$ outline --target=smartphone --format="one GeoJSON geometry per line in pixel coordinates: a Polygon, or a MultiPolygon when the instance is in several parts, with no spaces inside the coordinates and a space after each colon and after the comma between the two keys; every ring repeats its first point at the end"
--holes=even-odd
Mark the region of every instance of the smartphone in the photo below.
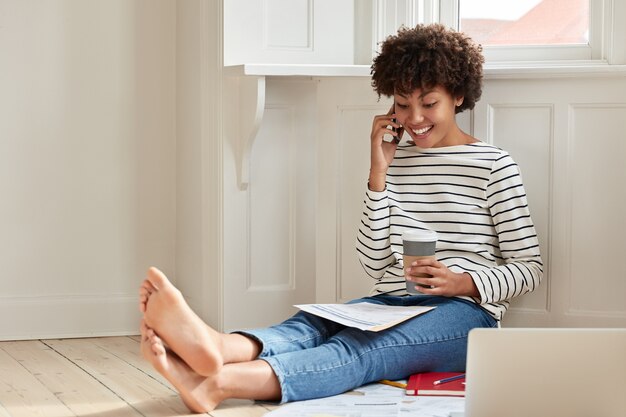
{"type": "MultiPolygon", "coordinates": [[[[392,131],[393,131],[399,134],[397,136],[398,141],[400,141],[402,138],[404,130],[401,126],[401,128],[392,127],[392,131]]],[[[394,101],[393,110],[394,115],[395,113],[395,103],[394,101]]],[[[392,119],[394,123],[397,123],[397,120],[394,118],[392,119]]]]}

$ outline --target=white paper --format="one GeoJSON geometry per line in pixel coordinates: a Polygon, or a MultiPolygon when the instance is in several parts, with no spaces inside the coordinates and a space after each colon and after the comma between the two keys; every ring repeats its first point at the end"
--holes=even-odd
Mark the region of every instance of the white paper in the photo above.
{"type": "Polygon", "coordinates": [[[460,412],[464,410],[465,399],[461,397],[428,397],[406,396],[405,390],[380,384],[371,384],[359,388],[351,392],[330,397],[290,403],[283,405],[279,408],[264,415],[268,417],[394,417],[398,416],[441,417],[448,417],[451,412],[460,412]]]}
{"type": "Polygon", "coordinates": [[[311,304],[295,305],[295,307],[307,312],[336,322],[347,326],[370,331],[379,331],[391,327],[411,318],[427,312],[436,307],[410,306],[390,306],[364,302],[351,304],[311,304]]]}

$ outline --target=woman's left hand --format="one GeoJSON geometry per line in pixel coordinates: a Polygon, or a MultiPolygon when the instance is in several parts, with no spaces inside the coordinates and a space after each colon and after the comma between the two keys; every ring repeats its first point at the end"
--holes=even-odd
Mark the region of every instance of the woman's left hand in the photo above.
{"type": "Polygon", "coordinates": [[[467,273],[456,273],[449,270],[443,263],[431,258],[425,258],[414,261],[411,265],[405,267],[405,279],[406,279],[422,286],[417,286],[417,290],[422,294],[446,296],[448,297],[457,296],[466,296],[479,297],[480,295],[476,286],[471,276],[467,273]],[[431,277],[420,277],[415,275],[427,274],[431,277]]]}

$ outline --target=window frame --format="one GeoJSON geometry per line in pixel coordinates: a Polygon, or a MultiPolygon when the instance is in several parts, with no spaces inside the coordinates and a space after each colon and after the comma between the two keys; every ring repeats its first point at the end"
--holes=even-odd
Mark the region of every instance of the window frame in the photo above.
{"type": "MultiPolygon", "coordinates": [[[[615,64],[626,63],[624,49],[626,49],[625,44],[613,41],[619,39],[623,34],[616,33],[615,28],[626,25],[626,17],[623,12],[626,8],[626,0],[589,0],[589,12],[590,16],[589,29],[589,45],[540,45],[510,46],[503,45],[493,46],[483,46],[483,52],[487,64],[501,65],[507,63],[533,62],[548,65],[568,65],[585,63],[606,64],[615,64]],[[616,52],[617,48],[622,52],[616,52]]],[[[459,5],[461,0],[423,0],[432,3],[429,8],[439,11],[439,22],[447,26],[458,30],[460,23],[459,5]]]]}

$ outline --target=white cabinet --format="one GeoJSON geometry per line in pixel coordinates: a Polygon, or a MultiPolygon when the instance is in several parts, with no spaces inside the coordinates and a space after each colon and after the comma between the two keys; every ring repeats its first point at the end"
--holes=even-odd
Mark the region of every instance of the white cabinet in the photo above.
{"type": "Polygon", "coordinates": [[[248,63],[297,64],[353,64],[354,46],[353,0],[224,0],[224,65],[232,65],[248,63]]]}

